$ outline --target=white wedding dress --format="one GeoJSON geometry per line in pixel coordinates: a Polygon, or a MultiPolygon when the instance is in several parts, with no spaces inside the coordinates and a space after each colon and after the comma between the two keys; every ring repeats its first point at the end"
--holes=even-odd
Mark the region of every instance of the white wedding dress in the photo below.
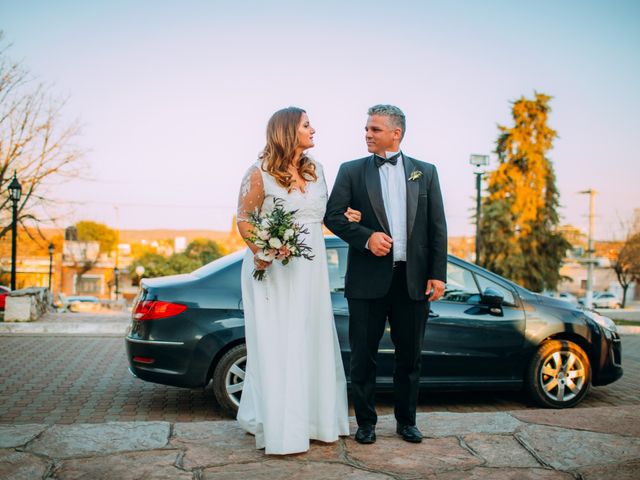
{"type": "Polygon", "coordinates": [[[246,213],[258,207],[262,213],[271,211],[276,198],[283,198],[285,210],[297,210],[296,221],[310,230],[303,240],[312,248],[313,260],[294,258],[286,267],[276,260],[268,267],[264,281],[253,280],[253,254],[248,248],[242,266],[242,293],[244,309],[247,350],[246,374],[237,419],[242,428],[255,435],[256,448],[265,448],[265,454],[287,454],[308,451],[310,439],[332,442],[349,433],[346,382],[332,310],[326,255],[322,226],[327,200],[327,190],[321,165],[316,162],[317,182],[307,182],[305,193],[295,190],[290,193],[278,184],[272,176],[262,170],[258,161],[248,171],[242,184],[238,209],[238,219],[246,218],[246,213]]]}

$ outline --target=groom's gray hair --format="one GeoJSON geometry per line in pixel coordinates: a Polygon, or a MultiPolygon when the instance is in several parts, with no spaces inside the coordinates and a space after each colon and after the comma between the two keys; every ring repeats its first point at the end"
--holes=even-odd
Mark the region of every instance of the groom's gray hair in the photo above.
{"type": "Polygon", "coordinates": [[[390,119],[392,126],[396,127],[401,129],[403,139],[406,129],[406,120],[405,115],[401,109],[393,105],[381,104],[372,106],[368,110],[368,115],[378,115],[387,117],[390,119]]]}

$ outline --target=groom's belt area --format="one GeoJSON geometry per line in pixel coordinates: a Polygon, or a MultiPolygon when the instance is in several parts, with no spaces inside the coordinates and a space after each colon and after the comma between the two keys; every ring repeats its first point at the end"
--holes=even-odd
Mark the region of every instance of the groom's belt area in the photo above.
{"type": "Polygon", "coordinates": [[[393,263],[393,267],[394,269],[400,267],[405,267],[406,265],[406,261],[394,261],[393,263]]]}

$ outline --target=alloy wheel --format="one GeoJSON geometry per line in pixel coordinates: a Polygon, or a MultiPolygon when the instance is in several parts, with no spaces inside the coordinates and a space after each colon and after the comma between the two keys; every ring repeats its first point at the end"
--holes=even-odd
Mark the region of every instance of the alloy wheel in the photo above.
{"type": "Polygon", "coordinates": [[[226,374],[225,381],[225,388],[228,396],[232,403],[239,408],[242,391],[244,384],[246,365],[246,354],[234,361],[226,374]]]}
{"type": "Polygon", "coordinates": [[[575,398],[583,389],[587,380],[587,371],[578,355],[569,350],[560,350],[552,353],[544,359],[539,378],[540,384],[545,395],[550,399],[557,402],[568,402],[575,398]]]}

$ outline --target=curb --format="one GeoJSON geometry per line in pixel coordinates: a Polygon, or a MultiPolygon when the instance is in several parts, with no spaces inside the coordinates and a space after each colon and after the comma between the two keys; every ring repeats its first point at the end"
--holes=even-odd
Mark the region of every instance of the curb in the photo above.
{"type": "Polygon", "coordinates": [[[617,328],[618,333],[622,334],[631,335],[635,335],[640,334],[640,326],[622,326],[618,325],[617,328]]]}
{"type": "Polygon", "coordinates": [[[45,322],[15,322],[17,323],[2,322],[0,325],[0,335],[11,334],[48,334],[53,335],[57,334],[84,335],[124,335],[131,324],[120,322],[86,323],[75,323],[67,322],[63,323],[45,322]]]}

